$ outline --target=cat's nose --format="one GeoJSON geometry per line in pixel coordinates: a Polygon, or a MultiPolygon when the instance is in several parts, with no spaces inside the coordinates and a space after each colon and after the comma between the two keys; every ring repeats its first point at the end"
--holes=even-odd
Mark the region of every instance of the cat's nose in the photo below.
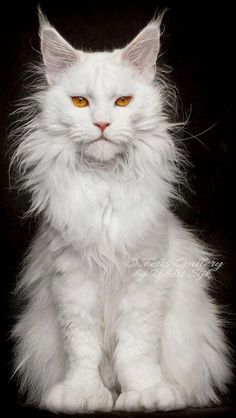
{"type": "Polygon", "coordinates": [[[94,125],[98,126],[103,134],[103,131],[104,133],[105,128],[109,126],[110,124],[107,122],[96,122],[98,123],[94,123],[94,125]]]}

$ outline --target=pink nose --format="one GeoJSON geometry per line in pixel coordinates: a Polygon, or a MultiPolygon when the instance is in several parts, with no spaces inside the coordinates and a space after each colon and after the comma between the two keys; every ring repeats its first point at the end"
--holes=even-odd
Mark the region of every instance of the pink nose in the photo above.
{"type": "Polygon", "coordinates": [[[103,133],[106,127],[110,125],[109,123],[105,122],[98,122],[94,124],[99,127],[102,133],[103,133]]]}

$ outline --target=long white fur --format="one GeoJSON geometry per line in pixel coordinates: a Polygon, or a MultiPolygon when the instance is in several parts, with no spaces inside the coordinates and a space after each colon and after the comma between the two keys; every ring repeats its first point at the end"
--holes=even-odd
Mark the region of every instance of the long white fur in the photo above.
{"type": "Polygon", "coordinates": [[[173,127],[165,111],[168,92],[154,72],[159,46],[161,18],[151,22],[126,48],[109,52],[78,52],[64,40],[41,14],[40,38],[47,84],[39,85],[37,93],[27,99],[20,110],[21,124],[14,132],[18,138],[18,146],[12,161],[18,164],[22,186],[31,193],[31,205],[29,212],[40,216],[41,223],[25,262],[25,266],[17,290],[27,304],[13,329],[13,336],[16,341],[14,372],[19,375],[21,392],[26,393],[28,401],[52,411],[73,413],[100,410],[168,410],[185,408],[190,405],[203,406],[219,401],[219,394],[225,391],[231,376],[229,349],[222,330],[222,323],[217,307],[208,292],[208,265],[202,266],[200,260],[212,257],[210,253],[170,211],[171,199],[178,197],[175,186],[181,181],[180,166],[184,157],[176,147],[171,134],[173,127]],[[101,141],[93,142],[101,133],[95,124],[100,121],[111,123],[104,132],[113,143],[101,141]],[[87,96],[91,105],[81,110],[72,105],[71,96],[87,96]],[[122,109],[114,106],[115,98],[128,95],[133,97],[130,104],[122,109]],[[158,263],[154,273],[149,259],[153,259],[158,263]],[[176,268],[181,260],[185,260],[181,272],[176,268]]]}

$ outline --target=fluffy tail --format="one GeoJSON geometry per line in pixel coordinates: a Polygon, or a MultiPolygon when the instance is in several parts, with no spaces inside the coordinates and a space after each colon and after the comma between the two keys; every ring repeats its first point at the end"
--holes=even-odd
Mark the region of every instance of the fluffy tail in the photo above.
{"type": "Polygon", "coordinates": [[[187,404],[191,406],[205,406],[219,401],[219,394],[225,392],[231,379],[231,370],[227,344],[221,330],[217,324],[217,319],[214,312],[214,305],[210,304],[208,313],[205,310],[205,319],[203,312],[196,312],[195,318],[184,310],[184,300],[182,305],[177,303],[166,316],[162,341],[162,368],[169,381],[178,384],[182,389],[186,397],[187,404]],[[186,318],[185,313],[191,316],[186,318]]]}
{"type": "Polygon", "coordinates": [[[200,264],[204,260],[209,260],[209,254],[189,232],[181,228],[176,227],[173,251],[176,255],[174,265],[177,272],[177,279],[172,292],[163,326],[163,331],[161,344],[162,348],[161,361],[163,370],[169,381],[178,384],[185,394],[188,405],[202,406],[211,404],[219,401],[219,394],[225,392],[232,378],[232,366],[230,356],[230,349],[223,332],[223,322],[216,306],[209,295],[207,289],[207,282],[209,278],[209,269],[200,264]]]}

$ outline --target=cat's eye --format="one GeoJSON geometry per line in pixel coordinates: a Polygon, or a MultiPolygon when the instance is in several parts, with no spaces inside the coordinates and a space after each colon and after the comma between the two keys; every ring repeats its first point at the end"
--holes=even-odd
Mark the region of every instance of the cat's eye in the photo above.
{"type": "Polygon", "coordinates": [[[84,97],[78,96],[72,96],[71,98],[74,105],[81,108],[88,106],[89,104],[88,100],[84,97]]]}
{"type": "Polygon", "coordinates": [[[115,105],[121,107],[127,106],[130,102],[131,100],[131,96],[121,96],[123,97],[119,97],[115,102],[115,105]]]}

